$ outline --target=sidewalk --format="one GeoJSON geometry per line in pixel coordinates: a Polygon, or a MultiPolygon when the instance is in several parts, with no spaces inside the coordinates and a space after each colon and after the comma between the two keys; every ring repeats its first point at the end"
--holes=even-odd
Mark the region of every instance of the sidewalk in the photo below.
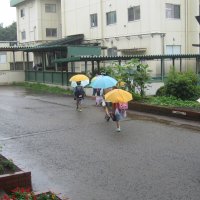
{"type": "Polygon", "coordinates": [[[160,115],[151,113],[143,112],[132,110],[128,110],[128,116],[132,118],[134,120],[139,120],[150,121],[165,124],[173,126],[185,128],[187,129],[200,131],[200,125],[199,121],[194,120],[184,119],[176,117],[172,117],[164,115],[160,115]]]}

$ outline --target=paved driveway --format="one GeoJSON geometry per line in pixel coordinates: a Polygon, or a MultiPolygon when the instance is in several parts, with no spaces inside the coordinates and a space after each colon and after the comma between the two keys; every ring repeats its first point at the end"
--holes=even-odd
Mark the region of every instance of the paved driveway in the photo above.
{"type": "Polygon", "coordinates": [[[12,159],[20,167],[32,172],[33,189],[37,191],[52,190],[61,193],[72,200],[184,200],[199,200],[200,196],[200,124],[160,117],[155,117],[133,112],[129,112],[129,117],[121,123],[122,132],[119,134],[115,132],[115,124],[112,122],[105,122],[102,108],[94,106],[94,100],[89,99],[85,99],[83,112],[76,112],[73,98],[67,97],[29,93],[20,88],[4,87],[0,87],[0,143],[3,147],[3,154],[12,159]]]}

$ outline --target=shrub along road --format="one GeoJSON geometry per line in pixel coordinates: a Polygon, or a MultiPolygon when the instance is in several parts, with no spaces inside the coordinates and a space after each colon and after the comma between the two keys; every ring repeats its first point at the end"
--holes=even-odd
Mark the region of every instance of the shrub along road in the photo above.
{"type": "Polygon", "coordinates": [[[186,199],[199,200],[200,192],[200,180],[199,176],[200,172],[200,128],[199,123],[177,119],[164,117],[136,112],[129,112],[129,117],[121,123],[122,132],[120,134],[115,132],[115,124],[112,122],[105,122],[102,108],[94,106],[95,102],[89,98],[85,100],[83,111],[79,112],[75,111],[75,103],[72,97],[65,97],[52,95],[36,94],[27,92],[23,89],[14,87],[1,87],[0,94],[0,109],[1,117],[0,124],[1,128],[0,135],[0,143],[3,147],[2,154],[11,159],[20,167],[32,171],[33,190],[42,191],[50,189],[57,192],[61,192],[65,196],[73,200],[120,200],[122,199],[131,200],[135,199],[142,200],[146,199],[151,200],[186,199]]]}

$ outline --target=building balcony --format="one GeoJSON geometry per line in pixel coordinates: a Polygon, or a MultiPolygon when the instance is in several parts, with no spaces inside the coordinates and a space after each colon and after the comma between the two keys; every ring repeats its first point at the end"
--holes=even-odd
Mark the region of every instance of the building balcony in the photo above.
{"type": "Polygon", "coordinates": [[[13,7],[14,7],[20,3],[27,1],[25,0],[10,0],[10,6],[13,7]]]}

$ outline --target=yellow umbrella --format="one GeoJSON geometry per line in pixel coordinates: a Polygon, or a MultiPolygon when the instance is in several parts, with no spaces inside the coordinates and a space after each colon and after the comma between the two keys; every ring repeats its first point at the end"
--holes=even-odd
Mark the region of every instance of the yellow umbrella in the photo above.
{"type": "Polygon", "coordinates": [[[117,86],[121,87],[125,87],[126,83],[127,82],[121,81],[120,80],[117,84],[117,86]]]}
{"type": "Polygon", "coordinates": [[[108,101],[109,101],[113,103],[125,103],[133,99],[132,94],[124,90],[120,89],[114,89],[110,91],[106,94],[105,95],[105,100],[108,101]]]}
{"type": "Polygon", "coordinates": [[[90,80],[89,79],[86,75],[82,74],[78,74],[73,76],[69,79],[69,81],[73,81],[77,82],[86,80],[90,80]]]}

